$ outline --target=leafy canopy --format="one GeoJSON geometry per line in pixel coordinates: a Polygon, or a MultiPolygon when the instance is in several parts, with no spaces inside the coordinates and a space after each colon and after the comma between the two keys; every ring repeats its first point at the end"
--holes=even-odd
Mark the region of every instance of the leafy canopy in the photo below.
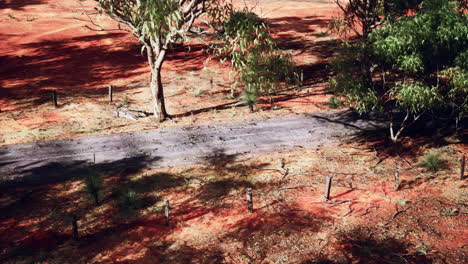
{"type": "Polygon", "coordinates": [[[188,28],[191,27],[194,21],[198,16],[206,11],[212,1],[200,0],[101,0],[97,0],[101,7],[101,11],[107,14],[118,22],[126,25],[139,41],[148,45],[159,46],[166,48],[171,44],[180,39],[184,39],[188,28]]]}
{"type": "MultiPolygon", "coordinates": [[[[416,14],[412,16],[402,16],[383,21],[382,26],[372,30],[367,37],[354,42],[345,42],[332,62],[332,67],[336,75],[330,82],[332,88],[338,93],[344,95],[353,106],[362,113],[376,110],[386,112],[391,118],[395,112],[405,113],[406,117],[401,125],[404,129],[405,122],[412,118],[414,122],[423,114],[452,116],[460,118],[468,112],[468,19],[466,15],[466,9],[460,9],[460,1],[434,0],[426,0],[416,7],[416,14]]],[[[392,139],[396,139],[392,133],[392,139]]]]}
{"type": "Polygon", "coordinates": [[[234,84],[233,89],[235,89],[239,84],[243,86],[243,99],[248,106],[253,110],[253,106],[256,102],[259,95],[269,95],[270,99],[276,90],[280,88],[283,82],[290,83],[294,82],[297,78],[295,71],[295,66],[290,56],[281,52],[270,35],[270,31],[268,25],[254,13],[245,9],[241,11],[232,11],[227,19],[223,24],[224,31],[220,37],[222,43],[214,48],[215,54],[225,60],[230,60],[232,66],[233,66],[239,81],[234,84]]]}
{"type": "Polygon", "coordinates": [[[459,114],[466,113],[467,84],[468,34],[468,19],[464,13],[459,10],[456,1],[436,0],[428,0],[423,2],[417,14],[413,16],[404,16],[384,24],[381,28],[375,29],[369,36],[368,40],[354,43],[345,43],[332,64],[337,76],[331,80],[332,87],[337,91],[346,95],[349,101],[353,103],[358,111],[365,112],[374,110],[397,109],[417,114],[430,110],[452,108],[459,114]],[[372,81],[368,83],[364,73],[366,66],[370,68],[372,81]]]}

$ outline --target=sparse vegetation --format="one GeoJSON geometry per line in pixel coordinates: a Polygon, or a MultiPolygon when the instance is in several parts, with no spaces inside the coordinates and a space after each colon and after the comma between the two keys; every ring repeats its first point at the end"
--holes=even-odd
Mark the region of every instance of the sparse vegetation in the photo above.
{"type": "Polygon", "coordinates": [[[103,185],[103,181],[99,174],[97,170],[93,168],[89,168],[91,169],[88,169],[88,173],[89,174],[84,177],[84,191],[87,197],[93,200],[96,206],[100,204],[100,197],[102,190],[103,185]]]}
{"type": "Polygon", "coordinates": [[[119,207],[124,215],[133,215],[135,211],[141,208],[142,204],[142,200],[140,196],[140,193],[135,190],[131,189],[126,189],[120,193],[119,200],[119,207]]]}
{"type": "Polygon", "coordinates": [[[293,60],[289,54],[284,54],[278,48],[270,34],[270,30],[266,22],[261,19],[258,15],[246,8],[242,11],[228,10],[227,18],[223,25],[224,32],[221,36],[222,45],[215,45],[213,48],[214,54],[223,60],[229,60],[234,69],[239,81],[236,81],[231,88],[231,98],[233,98],[234,91],[238,88],[242,88],[243,99],[252,112],[258,96],[269,96],[271,104],[275,93],[283,84],[298,84],[299,78],[293,60]]]}
{"type": "Polygon", "coordinates": [[[249,107],[250,112],[254,112],[254,107],[257,103],[258,91],[254,89],[255,90],[248,90],[244,91],[242,99],[245,104],[249,107]]]}
{"type": "Polygon", "coordinates": [[[468,258],[463,231],[468,230],[466,188],[460,158],[466,155],[464,142],[452,132],[464,129],[466,81],[466,0],[336,0],[345,16],[332,21],[331,2],[319,0],[258,1],[170,0],[62,0],[52,5],[46,1],[8,1],[0,4],[6,20],[0,26],[0,38],[9,47],[0,51],[0,93],[0,144],[31,143],[0,147],[0,262],[7,264],[42,263],[229,263],[318,263],[465,263],[468,258]],[[164,88],[171,99],[167,109],[176,114],[170,122],[157,123],[144,117],[135,122],[116,117],[123,101],[137,109],[154,110],[157,119],[165,118],[160,66],[165,59],[164,88]],[[337,52],[335,35],[323,30],[329,21],[345,42],[337,52]],[[60,107],[50,107],[50,88],[61,94],[60,107]],[[67,19],[74,16],[89,27],[101,32],[87,31],[67,19]],[[109,83],[117,87],[113,104],[107,95],[109,83]],[[391,120],[391,141],[381,138],[391,120]],[[116,20],[98,19],[98,11],[106,13],[116,20]],[[129,30],[138,40],[133,41],[118,29],[129,30]],[[96,162],[84,161],[94,153],[96,162]],[[331,75],[332,92],[326,83],[331,75]],[[347,105],[354,109],[333,110],[347,105]],[[142,82],[150,73],[152,82],[142,82]],[[154,95],[155,86],[162,93],[154,95]],[[448,126],[438,125],[447,119],[448,126]],[[231,62],[221,66],[220,60],[231,62]]]}
{"type": "Polygon", "coordinates": [[[333,109],[337,109],[338,108],[343,107],[343,103],[337,98],[339,97],[333,96],[329,99],[328,105],[333,109]]]}
{"type": "Polygon", "coordinates": [[[422,159],[419,163],[420,166],[426,168],[428,171],[435,172],[444,168],[445,166],[445,161],[442,159],[441,154],[439,151],[432,151],[422,157],[422,159]]]}
{"type": "Polygon", "coordinates": [[[356,110],[362,113],[374,111],[384,113],[390,121],[390,137],[395,143],[403,131],[424,117],[459,119],[466,114],[468,107],[468,83],[466,63],[468,39],[468,18],[466,14],[466,5],[461,1],[434,0],[420,1],[396,1],[396,5],[381,0],[366,1],[354,0],[347,2],[336,0],[343,12],[342,20],[334,21],[332,27],[338,33],[343,33],[343,45],[331,65],[336,75],[330,82],[335,92],[344,96],[356,110]],[[349,41],[350,31],[359,36],[358,41],[349,41]],[[411,11],[416,13],[411,16],[404,15],[411,11]]]}
{"type": "Polygon", "coordinates": [[[186,1],[161,0],[149,1],[141,1],[125,0],[121,1],[107,0],[94,0],[99,4],[100,8],[99,12],[106,14],[117,22],[123,24],[128,32],[132,33],[141,44],[142,52],[145,51],[151,71],[151,76],[150,87],[152,99],[152,110],[156,119],[161,122],[169,117],[166,109],[164,91],[161,74],[163,63],[169,50],[174,44],[186,41],[187,34],[193,28],[195,19],[221,4],[223,1],[202,0],[186,1]]]}

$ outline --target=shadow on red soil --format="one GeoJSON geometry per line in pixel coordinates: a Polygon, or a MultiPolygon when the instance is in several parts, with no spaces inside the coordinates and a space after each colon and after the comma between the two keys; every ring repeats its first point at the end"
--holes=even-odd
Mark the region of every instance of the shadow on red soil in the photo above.
{"type": "Polygon", "coordinates": [[[6,9],[21,10],[28,6],[33,5],[39,5],[47,3],[49,1],[43,0],[26,0],[28,1],[22,0],[2,0],[2,2],[0,2],[0,9],[6,9]]]}
{"type": "MultiPolygon", "coordinates": [[[[10,100],[20,101],[24,104],[39,105],[50,100],[50,90],[56,90],[59,98],[79,96],[91,97],[106,94],[107,90],[107,85],[118,79],[129,79],[147,74],[149,70],[145,55],[141,53],[141,48],[139,44],[133,41],[125,43],[121,42],[110,44],[103,44],[102,42],[109,39],[117,39],[125,37],[127,33],[111,33],[103,35],[95,35],[79,37],[57,41],[46,41],[34,43],[23,44],[18,48],[28,50],[28,56],[0,56],[0,73],[2,77],[0,81],[0,93],[10,100]]],[[[204,51],[207,46],[201,45],[177,46],[168,55],[166,67],[177,65],[176,72],[197,71],[201,69],[206,58],[204,51]]],[[[129,87],[117,87],[118,91],[122,91],[133,88],[129,87]]]]}
{"type": "MultiPolygon", "coordinates": [[[[1,92],[11,99],[17,100],[41,95],[45,93],[47,89],[56,90],[59,94],[64,96],[77,94],[88,95],[103,93],[105,87],[96,89],[96,85],[110,83],[117,78],[127,78],[143,73],[137,69],[145,65],[145,58],[140,54],[138,45],[132,44],[127,44],[121,49],[116,49],[115,45],[91,45],[84,47],[87,43],[124,36],[124,33],[111,33],[113,34],[88,36],[56,41],[46,41],[35,43],[24,44],[19,48],[30,50],[27,56],[0,56],[1,65],[0,72],[2,76],[0,83],[1,92]]],[[[32,105],[42,103],[41,98],[36,98],[32,105]]]]}

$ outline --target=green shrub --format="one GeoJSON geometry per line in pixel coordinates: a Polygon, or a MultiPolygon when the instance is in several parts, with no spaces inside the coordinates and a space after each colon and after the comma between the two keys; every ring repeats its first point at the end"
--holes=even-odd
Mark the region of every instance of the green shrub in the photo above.
{"type": "Polygon", "coordinates": [[[254,107],[257,103],[258,91],[255,89],[251,90],[248,90],[244,91],[242,99],[243,102],[249,107],[250,111],[250,112],[254,112],[254,107]]]}
{"type": "Polygon", "coordinates": [[[119,206],[122,212],[122,213],[127,214],[127,215],[132,213],[136,210],[140,209],[142,206],[142,200],[139,192],[136,191],[131,189],[129,189],[122,192],[121,193],[119,199],[119,206]]]}
{"type": "Polygon", "coordinates": [[[439,152],[435,151],[431,151],[423,157],[419,164],[422,167],[426,168],[428,171],[435,172],[439,170],[444,168],[445,164],[445,162],[441,159],[441,155],[439,152]]]}
{"type": "Polygon", "coordinates": [[[85,178],[84,180],[85,186],[85,192],[88,197],[94,201],[96,205],[99,205],[99,197],[102,189],[103,183],[102,179],[98,173],[95,169],[90,169],[88,174],[85,178]]]}
{"type": "Polygon", "coordinates": [[[339,97],[334,96],[329,99],[328,106],[333,109],[335,109],[339,108],[343,106],[343,103],[337,98],[339,97]]]}
{"type": "Polygon", "coordinates": [[[284,54],[276,44],[270,33],[269,26],[260,18],[256,14],[245,9],[242,11],[234,11],[228,15],[227,19],[223,24],[224,31],[220,36],[221,44],[213,46],[213,53],[220,58],[222,62],[229,60],[232,66],[237,79],[231,88],[231,98],[234,94],[234,90],[241,88],[243,91],[244,101],[249,107],[252,112],[257,96],[269,96],[271,102],[276,91],[284,85],[293,84],[297,84],[299,79],[294,62],[290,54],[284,54]]]}

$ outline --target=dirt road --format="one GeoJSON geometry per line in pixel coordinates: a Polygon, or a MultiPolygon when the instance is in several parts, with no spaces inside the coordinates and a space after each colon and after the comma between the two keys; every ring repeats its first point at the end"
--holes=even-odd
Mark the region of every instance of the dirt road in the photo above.
{"type": "Polygon", "coordinates": [[[296,148],[315,148],[320,146],[340,143],[338,138],[380,125],[377,121],[359,120],[355,114],[345,111],[330,111],[318,114],[302,115],[292,115],[281,118],[222,123],[208,126],[169,128],[124,134],[117,134],[105,136],[96,136],[13,145],[9,145],[0,147],[0,187],[35,185],[59,181],[69,178],[78,177],[83,173],[82,169],[91,166],[95,163],[103,169],[118,172],[122,170],[136,170],[207,162],[213,159],[228,157],[232,159],[240,155],[245,155],[278,151],[285,151],[296,148]]]}

